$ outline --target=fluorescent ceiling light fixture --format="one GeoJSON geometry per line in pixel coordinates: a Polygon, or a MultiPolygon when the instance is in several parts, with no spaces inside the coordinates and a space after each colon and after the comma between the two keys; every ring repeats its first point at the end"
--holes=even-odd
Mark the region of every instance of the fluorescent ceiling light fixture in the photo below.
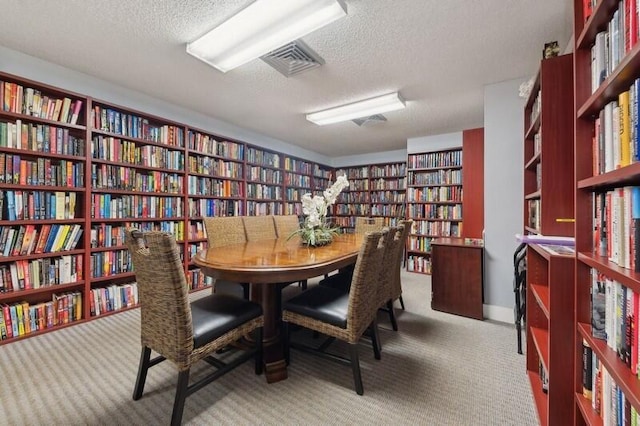
{"type": "Polygon", "coordinates": [[[346,15],[346,6],[342,0],[256,0],[223,23],[189,44],[186,49],[188,53],[223,72],[233,69],[312,32],[346,15]]]}
{"type": "Polygon", "coordinates": [[[397,110],[405,108],[405,102],[397,92],[365,100],[305,115],[308,120],[318,125],[323,125],[346,121],[397,110]]]}

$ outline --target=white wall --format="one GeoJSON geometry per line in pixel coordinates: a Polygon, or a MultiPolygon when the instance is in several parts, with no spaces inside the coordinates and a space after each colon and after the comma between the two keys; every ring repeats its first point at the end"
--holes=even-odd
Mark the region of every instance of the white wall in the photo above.
{"type": "Polygon", "coordinates": [[[523,138],[524,130],[523,111],[525,100],[518,97],[519,85],[529,79],[525,78],[485,86],[484,109],[484,138],[485,156],[484,175],[485,197],[485,316],[509,322],[513,321],[514,294],[512,289],[513,281],[513,253],[517,246],[514,234],[522,232],[523,220],[523,138]]]}
{"type": "Polygon", "coordinates": [[[0,71],[12,74],[61,88],[65,90],[72,91],[98,99],[151,114],[208,131],[217,135],[257,145],[330,166],[331,158],[326,156],[225,122],[152,97],[64,67],[0,46],[0,71]]]}
{"type": "Polygon", "coordinates": [[[421,137],[411,138],[407,139],[407,151],[409,154],[416,153],[436,151],[462,147],[463,143],[463,136],[462,132],[457,132],[445,134],[421,137]]]}
{"type": "Polygon", "coordinates": [[[350,156],[336,157],[332,159],[330,165],[337,168],[351,166],[392,162],[402,162],[407,160],[407,151],[403,149],[401,150],[389,151],[350,156]]]}

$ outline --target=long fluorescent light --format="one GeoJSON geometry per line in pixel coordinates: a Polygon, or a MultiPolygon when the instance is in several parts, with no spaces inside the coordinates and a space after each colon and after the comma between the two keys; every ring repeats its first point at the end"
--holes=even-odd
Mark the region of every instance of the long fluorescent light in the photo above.
{"type": "Polygon", "coordinates": [[[306,119],[318,125],[325,125],[364,117],[405,108],[405,102],[397,92],[333,108],[306,115],[306,119]]]}
{"type": "Polygon", "coordinates": [[[342,0],[256,0],[229,19],[193,42],[187,44],[186,50],[190,54],[221,71],[225,72],[266,54],[275,49],[304,36],[346,15],[346,6],[342,0]]]}

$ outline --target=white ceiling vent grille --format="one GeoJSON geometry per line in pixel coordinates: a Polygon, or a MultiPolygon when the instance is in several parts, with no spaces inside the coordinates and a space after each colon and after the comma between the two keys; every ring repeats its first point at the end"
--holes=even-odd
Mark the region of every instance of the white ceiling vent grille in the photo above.
{"type": "Polygon", "coordinates": [[[370,116],[351,120],[355,123],[360,126],[365,126],[363,125],[372,124],[378,122],[386,122],[387,120],[385,116],[381,114],[378,114],[370,116]]]}
{"type": "Polygon", "coordinates": [[[261,57],[261,59],[270,65],[285,76],[289,77],[320,66],[324,64],[324,60],[315,52],[301,40],[295,40],[261,57]]]}

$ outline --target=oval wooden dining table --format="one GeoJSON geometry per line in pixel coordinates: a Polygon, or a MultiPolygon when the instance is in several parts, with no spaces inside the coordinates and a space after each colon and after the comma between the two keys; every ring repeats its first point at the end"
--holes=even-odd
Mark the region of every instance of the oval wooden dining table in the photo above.
{"type": "Polygon", "coordinates": [[[336,236],[331,244],[319,247],[309,247],[302,244],[298,238],[255,241],[206,249],[197,253],[193,260],[196,265],[200,267],[204,274],[219,279],[251,284],[251,299],[262,304],[264,316],[263,344],[266,379],[269,384],[288,378],[284,354],[283,340],[281,336],[281,291],[283,284],[295,282],[323,275],[355,263],[363,239],[361,234],[341,234],[336,236]]]}

